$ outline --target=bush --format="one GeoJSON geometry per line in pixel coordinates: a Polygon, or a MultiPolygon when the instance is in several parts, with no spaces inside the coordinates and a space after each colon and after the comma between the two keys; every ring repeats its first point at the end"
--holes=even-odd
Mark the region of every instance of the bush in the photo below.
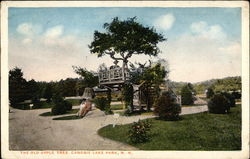
{"type": "Polygon", "coordinates": [[[179,119],[179,115],[181,111],[181,108],[179,104],[178,105],[175,96],[169,92],[165,92],[155,101],[154,106],[154,113],[159,116],[160,119],[167,120],[177,120],[179,119]]]}
{"type": "Polygon", "coordinates": [[[206,93],[206,97],[209,98],[211,98],[214,94],[214,92],[212,88],[208,88],[206,93]]]}
{"type": "Polygon", "coordinates": [[[68,111],[72,110],[72,104],[68,101],[64,100],[64,104],[65,104],[66,111],[68,111]]]}
{"type": "Polygon", "coordinates": [[[236,106],[235,103],[235,99],[233,95],[229,93],[226,92],[222,93],[227,99],[228,99],[230,107],[235,107],[236,106]]]}
{"type": "Polygon", "coordinates": [[[64,102],[56,102],[58,103],[54,103],[53,108],[52,106],[51,112],[53,115],[57,115],[64,114],[66,113],[66,109],[65,104],[64,102]]]}
{"type": "Polygon", "coordinates": [[[147,120],[143,121],[139,120],[140,121],[136,122],[133,123],[131,129],[130,127],[128,134],[129,132],[129,141],[133,143],[142,143],[148,141],[149,141],[150,137],[149,139],[149,132],[151,127],[151,123],[147,120]]]}
{"type": "Polygon", "coordinates": [[[107,98],[103,97],[99,98],[95,98],[94,102],[96,105],[96,107],[102,111],[104,111],[108,109],[109,108],[110,110],[110,106],[108,101],[107,98]]]}
{"type": "Polygon", "coordinates": [[[129,105],[130,105],[133,111],[133,86],[130,84],[125,84],[123,87],[122,92],[122,96],[125,102],[126,109],[129,105]]]}
{"type": "Polygon", "coordinates": [[[232,94],[235,100],[236,99],[241,99],[241,94],[238,92],[234,91],[232,94]]]}
{"type": "Polygon", "coordinates": [[[222,94],[220,93],[221,94],[216,94],[211,98],[210,99],[208,102],[208,109],[210,113],[223,114],[228,113],[230,109],[230,103],[228,99],[222,94]]]}
{"type": "Polygon", "coordinates": [[[72,104],[67,101],[63,100],[62,96],[58,93],[55,93],[52,98],[53,105],[51,109],[51,113],[54,115],[56,115],[65,114],[66,112],[67,111],[72,109],[72,104]]]}
{"type": "Polygon", "coordinates": [[[181,91],[181,101],[182,105],[192,105],[194,102],[194,100],[192,92],[189,88],[187,84],[186,86],[183,87],[181,91]]]}

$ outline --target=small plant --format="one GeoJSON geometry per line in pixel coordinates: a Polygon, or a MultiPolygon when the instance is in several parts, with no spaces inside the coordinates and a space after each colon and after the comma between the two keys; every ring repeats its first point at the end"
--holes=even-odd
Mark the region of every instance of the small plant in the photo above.
{"type": "Polygon", "coordinates": [[[136,122],[133,123],[131,129],[130,127],[128,134],[129,132],[129,141],[133,143],[142,143],[148,141],[149,141],[150,137],[149,138],[149,134],[151,127],[151,123],[147,120],[143,121],[139,120],[140,121],[136,122]]]}
{"type": "Polygon", "coordinates": [[[159,116],[160,119],[165,120],[177,120],[179,119],[179,115],[181,111],[181,108],[179,104],[177,104],[176,99],[173,94],[172,94],[169,92],[165,92],[155,101],[154,106],[154,113],[159,116]]]}
{"type": "Polygon", "coordinates": [[[216,94],[211,98],[210,99],[208,103],[208,109],[210,113],[220,114],[224,114],[229,112],[230,108],[230,103],[229,101],[223,94],[219,93],[217,94],[216,94]]]}
{"type": "Polygon", "coordinates": [[[110,103],[108,99],[104,97],[100,97],[102,98],[96,98],[94,101],[94,102],[96,105],[96,107],[102,111],[104,111],[106,115],[110,114],[114,114],[113,113],[110,107],[110,103]]]}

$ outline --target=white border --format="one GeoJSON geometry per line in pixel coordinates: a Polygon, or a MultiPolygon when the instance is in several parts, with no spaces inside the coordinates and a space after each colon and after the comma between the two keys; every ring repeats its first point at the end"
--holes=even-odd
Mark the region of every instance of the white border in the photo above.
{"type": "Polygon", "coordinates": [[[1,145],[3,158],[68,158],[141,158],[145,159],[150,158],[169,158],[173,159],[178,158],[192,158],[196,159],[204,158],[202,159],[215,158],[237,158],[237,159],[249,157],[249,96],[249,30],[249,7],[248,2],[240,1],[170,1],[166,2],[160,1],[161,2],[153,1],[83,1],[39,1],[41,2],[33,1],[10,1],[6,2],[2,2],[1,9],[1,74],[1,123],[2,127],[1,132],[1,145]],[[242,9],[242,124],[242,151],[133,151],[131,155],[124,155],[120,156],[110,155],[76,155],[72,154],[67,156],[63,155],[28,155],[22,156],[19,151],[9,151],[9,141],[8,143],[9,135],[8,130],[9,126],[8,100],[8,17],[8,7],[241,7],[242,9]]]}

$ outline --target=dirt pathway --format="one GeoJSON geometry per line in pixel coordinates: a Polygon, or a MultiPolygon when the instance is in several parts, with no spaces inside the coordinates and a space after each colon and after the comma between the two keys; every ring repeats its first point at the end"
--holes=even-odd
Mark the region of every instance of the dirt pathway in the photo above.
{"type": "MultiPolygon", "coordinates": [[[[114,115],[106,115],[99,110],[95,109],[82,119],[74,120],[51,120],[56,117],[47,117],[39,116],[39,114],[50,111],[50,109],[22,110],[12,109],[12,113],[9,113],[10,117],[9,118],[9,133],[10,149],[13,150],[137,150],[134,147],[121,143],[100,137],[97,133],[97,130],[109,124],[113,124],[115,121],[114,115]]],[[[124,124],[131,123],[140,119],[150,118],[154,116],[145,116],[134,116],[130,117],[120,116],[117,121],[117,124],[124,124]]],[[[202,112],[207,110],[207,106],[196,106],[192,107],[182,108],[182,114],[189,114],[202,112]]],[[[62,116],[70,116],[68,114],[62,116]]]]}

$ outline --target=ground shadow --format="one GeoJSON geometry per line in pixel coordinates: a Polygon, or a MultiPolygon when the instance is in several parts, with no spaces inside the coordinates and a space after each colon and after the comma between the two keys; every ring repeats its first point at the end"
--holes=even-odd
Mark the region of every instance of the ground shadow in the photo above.
{"type": "Polygon", "coordinates": [[[75,120],[82,119],[82,118],[76,115],[72,115],[70,116],[66,116],[55,118],[52,119],[54,120],[75,120]]]}
{"type": "MultiPolygon", "coordinates": [[[[45,116],[43,117],[52,116],[58,116],[58,115],[54,115],[50,112],[52,111],[48,112],[45,112],[41,114],[38,115],[41,116],[45,116]]],[[[73,109],[69,111],[64,114],[75,114],[80,110],[78,109],[73,109]]],[[[60,115],[64,115],[62,114],[61,114],[60,115]]]]}

